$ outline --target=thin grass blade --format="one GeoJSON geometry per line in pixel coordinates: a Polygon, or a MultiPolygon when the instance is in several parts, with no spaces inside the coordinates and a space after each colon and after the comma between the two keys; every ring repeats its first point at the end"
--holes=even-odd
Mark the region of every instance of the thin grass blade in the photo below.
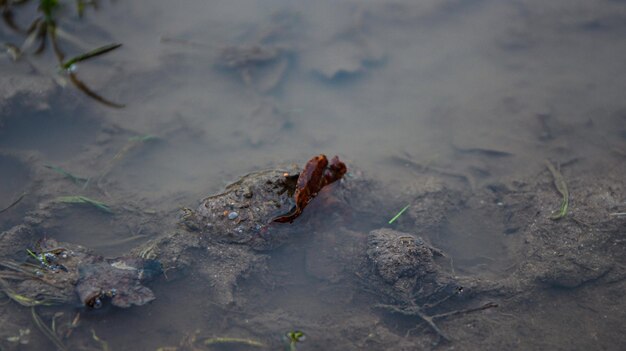
{"type": "Polygon", "coordinates": [[[37,313],[34,306],[31,309],[31,315],[35,324],[39,329],[57,348],[59,350],[65,351],[68,350],[66,347],[54,332],[45,324],[41,318],[37,313]]]}
{"type": "Polygon", "coordinates": [[[396,214],[393,218],[389,220],[388,224],[391,224],[401,216],[410,206],[410,204],[408,204],[396,214]]]}
{"type": "Polygon", "coordinates": [[[100,47],[88,52],[74,57],[70,59],[63,63],[62,63],[61,67],[66,70],[70,68],[74,64],[105,54],[114,50],[122,46],[123,45],[119,43],[115,43],[100,47]]]}
{"type": "Polygon", "coordinates": [[[88,181],[88,179],[83,177],[77,176],[60,167],[47,164],[43,166],[54,171],[64,176],[72,181],[76,184],[80,184],[84,183],[88,181]]]}
{"type": "Polygon", "coordinates": [[[101,103],[104,105],[115,108],[122,108],[126,105],[113,102],[99,95],[89,88],[86,84],[79,80],[75,73],[69,73],[70,81],[80,90],[88,96],[101,103]]]}
{"type": "Polygon", "coordinates": [[[212,338],[204,339],[203,343],[204,345],[225,344],[239,344],[256,347],[264,347],[265,345],[259,341],[248,339],[241,338],[223,337],[216,337],[212,338]]]}
{"type": "Polygon", "coordinates": [[[109,206],[102,202],[95,200],[89,198],[81,195],[76,195],[74,196],[63,196],[56,199],[57,202],[66,203],[87,204],[93,206],[102,211],[108,213],[113,213],[109,206]]]}

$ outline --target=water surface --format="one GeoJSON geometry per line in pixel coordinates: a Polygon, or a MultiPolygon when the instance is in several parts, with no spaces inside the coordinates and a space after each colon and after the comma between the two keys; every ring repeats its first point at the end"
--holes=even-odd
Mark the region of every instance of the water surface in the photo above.
{"type": "MultiPolygon", "coordinates": [[[[531,1],[453,0],[383,3],[376,1],[319,1],[307,3],[283,1],[150,1],[108,1],[79,22],[71,16],[58,24],[90,48],[112,42],[123,42],[123,47],[102,58],[78,65],[78,74],[103,96],[128,105],[120,110],[104,107],[69,86],[45,110],[9,108],[1,111],[0,149],[35,152],[42,162],[61,165],[92,177],[102,172],[91,165],[104,164],[127,146],[131,136],[154,135],[159,140],[133,149],[109,170],[103,184],[112,199],[126,198],[134,207],[172,215],[182,206],[195,207],[199,199],[217,191],[241,174],[286,163],[302,164],[316,154],[339,155],[351,169],[383,183],[391,201],[375,215],[390,219],[399,209],[396,199],[420,176],[417,170],[424,166],[472,191],[508,179],[534,177],[544,171],[546,158],[562,163],[579,162],[581,173],[615,167],[626,148],[624,63],[626,59],[626,8],[621,1],[531,1]],[[271,91],[259,91],[257,78],[272,67],[261,65],[249,71],[220,67],[220,51],[231,45],[260,45],[264,34],[274,29],[287,66],[271,91]],[[253,84],[246,84],[245,74],[252,74],[253,84]]],[[[350,318],[373,318],[353,312],[363,308],[352,286],[337,286],[309,275],[305,268],[306,237],[272,253],[269,268],[286,279],[277,290],[260,291],[253,277],[237,288],[260,305],[227,311],[214,303],[206,292],[211,283],[195,275],[153,286],[158,299],[148,306],[86,315],[82,319],[115,349],[152,349],[178,344],[182,337],[199,329],[203,335],[259,335],[242,327],[242,320],[264,317],[286,330],[301,328],[286,322],[282,315],[298,316],[308,323],[350,324],[350,318]]],[[[476,219],[484,213],[453,213],[440,234],[429,239],[453,256],[460,272],[480,273],[487,277],[503,277],[515,261],[509,245],[517,245],[500,222],[476,219]]],[[[106,255],[120,255],[156,234],[151,227],[104,219],[98,213],[64,213],[50,234],[61,240],[80,243],[106,255]],[[131,234],[147,236],[107,246],[131,234]]],[[[22,170],[0,158],[0,177],[13,183],[0,183],[0,197],[16,197],[22,170]]],[[[313,336],[300,347],[304,349],[332,349],[341,344],[313,336]]],[[[570,334],[562,330],[545,334],[546,345],[528,344],[531,348],[555,346],[570,334]]],[[[356,216],[354,227],[365,232],[388,224],[356,216]]],[[[49,55],[30,59],[50,75],[56,74],[49,55]]],[[[22,65],[3,61],[2,72],[29,71],[22,65]]],[[[277,343],[282,333],[262,336],[277,343]]],[[[0,38],[9,40],[12,34],[4,27],[0,38]]],[[[615,331],[608,323],[604,329],[611,338],[615,331]]]]}

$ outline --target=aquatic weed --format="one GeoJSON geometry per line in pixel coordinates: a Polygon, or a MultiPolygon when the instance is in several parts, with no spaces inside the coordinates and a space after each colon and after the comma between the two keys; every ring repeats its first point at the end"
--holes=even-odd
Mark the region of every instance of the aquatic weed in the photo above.
{"type": "Polygon", "coordinates": [[[76,184],[81,185],[79,184],[84,184],[88,182],[88,179],[83,177],[77,176],[64,169],[60,167],[47,164],[43,166],[54,171],[59,174],[60,174],[69,179],[76,184]]]}
{"type": "Polygon", "coordinates": [[[264,347],[265,345],[261,342],[249,339],[232,337],[214,337],[203,340],[203,345],[226,344],[238,344],[250,346],[255,347],[264,347]]]}
{"type": "Polygon", "coordinates": [[[4,279],[0,278],[0,292],[4,293],[8,298],[22,306],[26,307],[43,306],[50,306],[59,304],[64,302],[61,299],[53,296],[41,296],[40,298],[36,299],[23,295],[16,293],[9,285],[4,279]]]}
{"type": "Polygon", "coordinates": [[[101,347],[102,350],[105,351],[109,351],[110,349],[108,342],[98,337],[94,329],[92,327],[91,331],[93,340],[97,342],[101,347]]]}
{"type": "MultiPolygon", "coordinates": [[[[234,337],[211,337],[213,338],[208,338],[202,341],[202,344],[206,346],[215,345],[221,345],[236,344],[254,347],[265,347],[265,345],[258,341],[250,339],[234,337]]],[[[167,346],[159,347],[156,351],[168,351],[191,350],[198,350],[197,344],[198,334],[200,334],[200,330],[195,330],[197,331],[185,334],[177,346],[167,346]]]]}
{"type": "MultiPolygon", "coordinates": [[[[89,97],[109,107],[120,108],[125,106],[107,99],[101,96],[88,87],[83,81],[79,79],[75,71],[76,63],[88,60],[112,51],[123,45],[116,43],[102,46],[82,54],[77,55],[65,61],[65,54],[60,46],[59,37],[65,36],[58,26],[56,21],[59,10],[65,2],[58,0],[40,0],[36,11],[39,13],[26,29],[22,29],[14,20],[13,12],[15,6],[21,5],[31,2],[27,0],[15,1],[0,0],[0,6],[2,10],[2,16],[5,24],[16,32],[26,36],[21,47],[8,43],[4,44],[14,61],[19,59],[25,51],[38,42],[34,54],[41,54],[45,49],[48,42],[50,43],[61,71],[66,72],[71,83],[89,97]]],[[[75,5],[78,16],[81,18],[88,3],[97,9],[97,1],[76,0],[75,5]]]]}
{"type": "Polygon", "coordinates": [[[298,330],[294,330],[287,333],[286,334],[287,340],[289,343],[289,350],[292,351],[296,351],[297,349],[296,345],[306,339],[306,335],[302,331],[298,330]]]}
{"type": "Polygon", "coordinates": [[[31,309],[31,315],[35,324],[38,328],[56,347],[59,350],[65,351],[68,350],[67,348],[52,329],[45,324],[41,318],[37,313],[34,305],[31,309]]]}
{"type": "Polygon", "coordinates": [[[59,197],[55,200],[60,203],[81,204],[87,204],[93,206],[102,211],[108,213],[113,213],[109,206],[102,202],[80,195],[76,195],[72,196],[65,196],[59,197]]]}

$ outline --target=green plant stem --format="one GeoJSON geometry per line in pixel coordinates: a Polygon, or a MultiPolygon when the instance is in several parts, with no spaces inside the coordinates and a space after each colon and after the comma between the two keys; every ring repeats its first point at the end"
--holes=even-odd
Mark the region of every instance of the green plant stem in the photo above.
{"type": "Polygon", "coordinates": [[[410,206],[410,204],[407,204],[404,208],[399,211],[393,218],[389,220],[388,224],[391,224],[403,214],[410,206]]]}

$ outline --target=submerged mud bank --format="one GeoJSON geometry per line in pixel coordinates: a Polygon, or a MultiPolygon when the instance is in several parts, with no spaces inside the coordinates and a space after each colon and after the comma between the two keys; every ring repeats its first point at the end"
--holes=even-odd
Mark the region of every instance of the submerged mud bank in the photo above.
{"type": "MultiPolygon", "coordinates": [[[[148,288],[154,284],[175,284],[186,276],[197,275],[208,282],[207,297],[223,309],[242,309],[259,313],[250,323],[259,329],[252,336],[260,337],[277,318],[287,321],[293,318],[265,310],[262,297],[258,304],[251,298],[269,284],[279,284],[271,263],[287,253],[284,249],[305,244],[310,248],[303,252],[307,274],[332,288],[357,289],[349,299],[351,305],[358,303],[365,307],[352,322],[336,320],[341,327],[328,328],[314,320],[297,320],[311,334],[325,333],[316,343],[349,333],[354,336],[341,342],[342,348],[357,349],[364,347],[385,348],[394,345],[427,345],[431,343],[472,348],[476,338],[483,338],[486,331],[476,330],[471,333],[454,320],[471,320],[479,325],[492,323],[506,315],[518,323],[524,323],[525,315],[519,308],[533,299],[550,294],[576,295],[594,291],[609,291],[625,283],[624,244],[621,239],[625,219],[609,215],[623,206],[623,185],[618,178],[586,180],[569,178],[568,184],[572,195],[571,210],[562,218],[556,221],[550,217],[558,204],[558,196],[547,172],[534,180],[495,184],[476,191],[461,188],[456,184],[430,178],[427,186],[414,186],[400,196],[388,193],[372,180],[365,179],[356,172],[324,190],[303,215],[291,224],[276,223],[271,220],[294,206],[288,189],[298,168],[288,168],[250,173],[227,187],[225,192],[204,198],[198,210],[182,209],[178,218],[165,219],[158,227],[163,229],[154,238],[118,259],[105,259],[82,246],[56,241],[46,235],[50,224],[66,206],[46,197],[37,187],[51,174],[37,171],[36,157],[7,156],[29,169],[31,190],[39,201],[38,209],[23,213],[23,223],[1,233],[3,292],[12,300],[26,306],[70,304],[85,313],[104,304],[125,307],[159,302],[159,297],[148,288]],[[511,266],[494,268],[500,261],[458,267],[454,260],[460,248],[448,247],[454,255],[435,245],[449,246],[451,242],[441,239],[449,228],[447,219],[465,212],[472,213],[477,221],[502,223],[502,232],[486,245],[504,246],[511,266]],[[399,203],[410,198],[410,210],[393,226],[363,232],[352,218],[366,216],[377,218],[377,207],[382,203],[399,203]],[[404,316],[404,328],[385,321],[395,315],[404,316]],[[411,325],[421,331],[407,336],[401,331],[411,325]],[[248,290],[240,288],[249,281],[265,282],[248,290]]],[[[490,347],[511,345],[502,330],[487,337],[490,347]]],[[[505,323],[504,330],[514,325],[505,323]]]]}

